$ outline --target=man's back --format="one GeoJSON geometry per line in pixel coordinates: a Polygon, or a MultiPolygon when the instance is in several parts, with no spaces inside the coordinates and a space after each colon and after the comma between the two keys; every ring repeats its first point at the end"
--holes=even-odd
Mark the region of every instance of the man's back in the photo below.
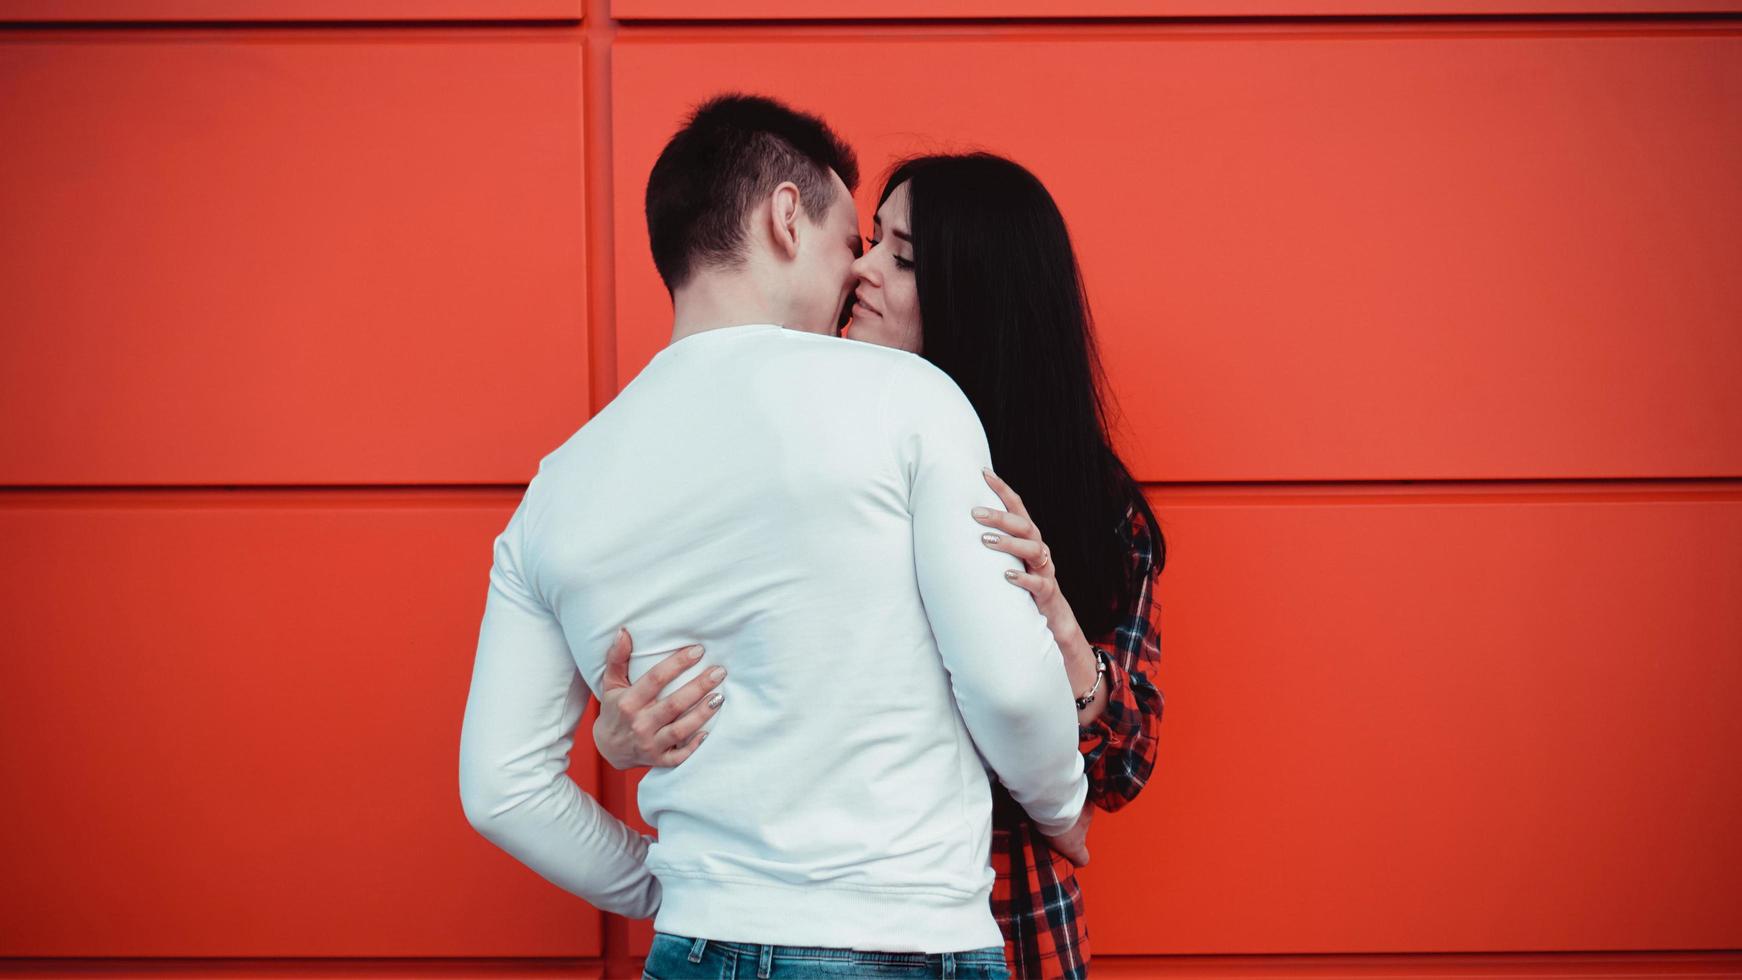
{"type": "MultiPolygon", "coordinates": [[[[967,509],[996,499],[964,490],[985,460],[984,438],[964,397],[938,370],[909,354],[766,324],[692,334],[662,351],[608,408],[547,457],[499,544],[493,587],[552,613],[587,685],[596,690],[615,627],[627,624],[637,640],[632,678],[682,645],[702,643],[708,664],[727,666],[726,703],[700,749],[678,768],[650,770],[640,786],[640,810],[660,835],[645,857],[664,894],[656,925],[661,931],[749,942],[893,950],[956,950],[1002,942],[988,909],[990,800],[986,774],[969,733],[1073,717],[1061,688],[1056,718],[1011,718],[1034,709],[1036,685],[1062,685],[1056,649],[1030,599],[999,576],[1009,559],[981,547],[967,509]],[[1005,662],[991,663],[989,641],[1005,662]]],[[[1075,813],[1065,788],[1081,777],[1073,742],[1066,754],[1022,761],[1024,783],[1045,789],[1040,805],[1075,813]]]]}

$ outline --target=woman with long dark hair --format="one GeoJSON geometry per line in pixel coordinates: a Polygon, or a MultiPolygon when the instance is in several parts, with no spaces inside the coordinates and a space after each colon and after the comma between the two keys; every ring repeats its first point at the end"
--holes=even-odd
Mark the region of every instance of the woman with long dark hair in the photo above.
{"type": "MultiPolygon", "coordinates": [[[[1110,445],[1110,411],[1079,269],[1063,217],[1042,183],[1022,166],[991,154],[916,157],[897,164],[883,185],[867,251],[852,266],[858,281],[848,338],[914,352],[947,373],[965,393],[982,421],[998,473],[986,478],[1007,509],[976,510],[987,547],[1016,556],[1026,568],[1008,578],[1033,596],[1061,651],[1076,698],[1090,805],[1113,811],[1132,801],[1152,773],[1163,698],[1154,678],[1160,652],[1152,584],[1165,562],[1164,538],[1140,487],[1110,445]]],[[[1089,855],[1079,842],[1049,842],[1000,785],[993,785],[993,911],[1004,936],[1010,975],[1020,978],[1084,977],[1090,957],[1084,905],[1074,871],[1089,855]]],[[[724,675],[699,677],[665,700],[653,698],[689,664],[672,655],[630,686],[626,671],[632,640],[622,632],[610,652],[595,743],[614,767],[680,764],[696,749],[700,727],[722,702],[704,696],[724,675]]]]}
{"type": "MultiPolygon", "coordinates": [[[[1154,677],[1160,651],[1151,585],[1165,563],[1164,538],[1139,486],[1110,444],[1110,410],[1080,274],[1063,216],[1040,180],[1020,165],[990,153],[912,158],[894,167],[881,192],[868,251],[853,267],[859,281],[849,337],[913,351],[945,371],[965,393],[982,420],[999,474],[988,479],[1008,510],[975,516],[988,527],[987,546],[1016,555],[1028,569],[1012,581],[1032,593],[1060,645],[1073,686],[1079,696],[1079,719],[1092,805],[1109,812],[1131,802],[1152,772],[1163,699],[1154,677]]],[[[1083,903],[1072,863],[1056,853],[1000,785],[994,787],[994,911],[1004,935],[1013,977],[1081,977],[1090,958],[1083,903]]]]}

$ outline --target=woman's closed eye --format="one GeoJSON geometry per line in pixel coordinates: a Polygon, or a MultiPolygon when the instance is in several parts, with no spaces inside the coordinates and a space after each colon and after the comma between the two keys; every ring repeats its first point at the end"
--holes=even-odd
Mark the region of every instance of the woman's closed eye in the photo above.
{"type": "MultiPolygon", "coordinates": [[[[909,259],[896,255],[892,257],[897,268],[908,272],[914,268],[914,263],[909,259]]],[[[865,239],[867,251],[874,249],[881,244],[881,239],[866,237],[865,239]]]]}

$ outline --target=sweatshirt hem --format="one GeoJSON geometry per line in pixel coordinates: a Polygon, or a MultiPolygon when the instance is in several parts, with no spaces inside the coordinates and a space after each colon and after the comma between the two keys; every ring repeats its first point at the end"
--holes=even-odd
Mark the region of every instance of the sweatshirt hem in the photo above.
{"type": "Polygon", "coordinates": [[[955,893],[921,887],[823,884],[795,885],[765,881],[683,875],[660,871],[662,899],[654,924],[656,931],[718,941],[886,952],[957,952],[1003,945],[1003,938],[990,911],[990,886],[973,893],[955,893]]]}

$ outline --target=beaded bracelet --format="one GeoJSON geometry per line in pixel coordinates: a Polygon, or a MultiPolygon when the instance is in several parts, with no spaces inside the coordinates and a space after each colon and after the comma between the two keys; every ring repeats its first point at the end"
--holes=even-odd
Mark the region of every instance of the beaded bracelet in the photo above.
{"type": "Polygon", "coordinates": [[[1101,648],[1091,645],[1096,657],[1096,677],[1094,682],[1087,692],[1075,699],[1076,709],[1081,710],[1086,708],[1094,701],[1100,685],[1108,667],[1107,655],[1101,648]]]}

